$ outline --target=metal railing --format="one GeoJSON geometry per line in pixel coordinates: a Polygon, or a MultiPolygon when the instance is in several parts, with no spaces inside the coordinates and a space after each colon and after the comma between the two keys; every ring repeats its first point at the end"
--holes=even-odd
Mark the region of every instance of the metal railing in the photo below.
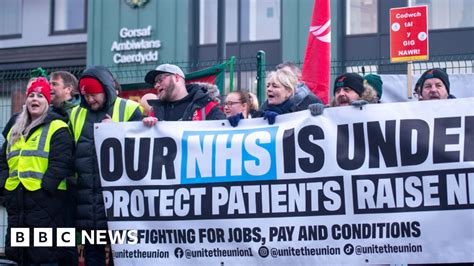
{"type": "MultiPolygon", "coordinates": [[[[266,64],[265,54],[262,50],[255,57],[247,58],[238,58],[235,60],[233,90],[247,90],[256,94],[262,100],[265,94],[265,75],[270,71],[275,69],[275,65],[266,64]]],[[[0,130],[2,130],[12,113],[19,111],[24,100],[24,93],[26,90],[26,85],[32,69],[25,69],[21,70],[14,70],[0,71],[0,130]]],[[[390,63],[389,59],[383,58],[381,59],[372,59],[336,61],[331,61],[331,74],[333,78],[344,72],[354,72],[362,75],[370,73],[387,74],[406,74],[407,63],[390,63]]],[[[437,67],[445,69],[448,74],[463,74],[474,73],[474,54],[462,54],[464,55],[432,56],[429,61],[417,62],[413,63],[413,70],[414,74],[419,74],[430,68],[437,67]]],[[[127,84],[143,82],[143,78],[148,71],[155,68],[157,64],[145,64],[145,67],[129,66],[123,66],[119,67],[115,66],[108,67],[119,82],[127,87],[127,84]]],[[[166,62],[175,64],[181,67],[186,73],[192,72],[210,67],[220,63],[220,61],[210,60],[209,61],[191,62],[166,62]]],[[[49,68],[45,69],[49,74],[53,71],[60,70],[68,71],[79,77],[86,66],[72,66],[61,68],[49,68]]],[[[229,92],[229,72],[227,72],[225,94],[229,92]]],[[[0,135],[0,145],[3,141],[3,137],[0,135]]],[[[300,66],[303,62],[293,62],[300,66]]]]}

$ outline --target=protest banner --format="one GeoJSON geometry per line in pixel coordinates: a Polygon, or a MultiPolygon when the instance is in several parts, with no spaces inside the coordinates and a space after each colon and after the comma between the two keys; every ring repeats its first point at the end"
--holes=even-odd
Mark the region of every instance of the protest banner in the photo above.
{"type": "Polygon", "coordinates": [[[404,263],[474,262],[474,115],[471,99],[368,105],[361,109],[351,106],[326,109],[322,115],[314,117],[307,111],[278,116],[273,126],[261,119],[245,119],[235,129],[225,121],[181,122],[158,122],[153,128],[146,128],[140,122],[95,124],[95,139],[109,229],[123,231],[124,241],[112,240],[114,263],[118,265],[252,265],[404,263]],[[136,235],[124,237],[134,229],[136,235]]]}

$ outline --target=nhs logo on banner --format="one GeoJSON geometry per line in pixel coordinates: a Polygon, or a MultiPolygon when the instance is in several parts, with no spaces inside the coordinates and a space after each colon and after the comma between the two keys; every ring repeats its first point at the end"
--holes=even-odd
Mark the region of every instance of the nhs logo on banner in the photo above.
{"type": "Polygon", "coordinates": [[[213,182],[230,182],[256,180],[276,180],[276,162],[275,155],[276,145],[275,140],[277,127],[272,127],[263,129],[253,129],[222,131],[186,131],[183,133],[182,146],[183,152],[182,157],[181,184],[215,183],[213,182]]]}

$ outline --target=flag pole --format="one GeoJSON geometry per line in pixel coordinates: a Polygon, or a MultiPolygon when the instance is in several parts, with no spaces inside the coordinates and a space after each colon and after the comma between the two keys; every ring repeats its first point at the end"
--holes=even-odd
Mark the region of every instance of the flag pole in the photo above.
{"type": "MultiPolygon", "coordinates": [[[[413,61],[408,61],[407,66],[407,93],[408,99],[412,99],[413,97],[413,61]]],[[[408,0],[408,7],[412,7],[412,0],[408,0]]]]}

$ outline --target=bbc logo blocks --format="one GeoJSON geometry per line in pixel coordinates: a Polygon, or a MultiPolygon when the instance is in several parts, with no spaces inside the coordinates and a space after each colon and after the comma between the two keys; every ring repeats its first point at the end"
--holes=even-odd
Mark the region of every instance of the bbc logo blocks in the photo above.
{"type": "Polygon", "coordinates": [[[32,228],[33,234],[31,235],[31,228],[11,228],[10,242],[12,247],[28,247],[32,245],[30,239],[32,238],[34,247],[53,247],[53,245],[59,247],[74,247],[76,244],[76,240],[75,238],[76,232],[75,228],[59,228],[55,229],[56,234],[53,233],[53,228],[32,228]]]}

